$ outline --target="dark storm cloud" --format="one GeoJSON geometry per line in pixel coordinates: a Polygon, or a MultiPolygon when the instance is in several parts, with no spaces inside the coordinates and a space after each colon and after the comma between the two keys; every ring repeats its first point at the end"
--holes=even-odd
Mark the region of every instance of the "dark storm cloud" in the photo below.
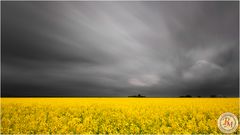
{"type": "Polygon", "coordinates": [[[238,96],[239,90],[238,85],[239,81],[238,36],[238,2],[160,2],[85,2],[2,2],[1,12],[2,28],[1,32],[2,38],[2,96],[125,96],[140,93],[149,96],[176,96],[188,94],[206,96],[213,95],[238,96]]]}

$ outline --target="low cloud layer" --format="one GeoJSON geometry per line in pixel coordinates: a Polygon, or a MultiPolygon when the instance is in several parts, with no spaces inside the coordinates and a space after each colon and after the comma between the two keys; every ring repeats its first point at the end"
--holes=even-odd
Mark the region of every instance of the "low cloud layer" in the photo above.
{"type": "Polygon", "coordinates": [[[195,96],[207,96],[211,95],[238,96],[239,92],[239,53],[239,23],[238,2],[166,2],[162,1],[150,2],[89,2],[2,2],[2,31],[2,83],[1,91],[2,96],[126,96],[140,93],[147,96],[177,96],[189,94],[195,96]]]}

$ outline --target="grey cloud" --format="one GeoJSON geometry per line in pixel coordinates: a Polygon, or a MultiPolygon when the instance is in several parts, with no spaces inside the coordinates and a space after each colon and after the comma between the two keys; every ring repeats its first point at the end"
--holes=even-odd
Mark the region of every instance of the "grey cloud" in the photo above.
{"type": "Polygon", "coordinates": [[[125,96],[140,93],[150,96],[177,96],[187,94],[207,96],[211,94],[223,94],[227,96],[238,96],[238,67],[239,63],[238,56],[238,2],[167,2],[162,1],[158,2],[2,2],[2,96],[111,96],[125,96]]]}
{"type": "MultiPolygon", "coordinates": [[[[199,81],[198,79],[217,79],[221,77],[224,71],[223,72],[223,68],[218,65],[209,62],[204,60],[200,60],[198,61],[185,72],[183,74],[183,79],[185,79],[189,81],[194,81],[192,80],[197,81],[195,80],[199,81]]],[[[204,80],[200,80],[202,81],[204,80]]]]}

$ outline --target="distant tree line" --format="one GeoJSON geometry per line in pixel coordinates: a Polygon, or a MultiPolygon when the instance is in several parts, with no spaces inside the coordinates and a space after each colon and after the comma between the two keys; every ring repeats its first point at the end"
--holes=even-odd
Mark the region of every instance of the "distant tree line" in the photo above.
{"type": "Polygon", "coordinates": [[[137,95],[129,96],[127,97],[139,97],[137,98],[147,97],[140,94],[137,95]]]}
{"type": "MultiPolygon", "coordinates": [[[[225,97],[227,96],[219,95],[213,95],[215,94],[208,96],[212,98],[219,97],[225,97]]],[[[178,96],[181,97],[185,98],[189,98],[194,97],[188,94],[184,96],[178,96]]],[[[195,96],[200,98],[202,96],[195,96]]]]}

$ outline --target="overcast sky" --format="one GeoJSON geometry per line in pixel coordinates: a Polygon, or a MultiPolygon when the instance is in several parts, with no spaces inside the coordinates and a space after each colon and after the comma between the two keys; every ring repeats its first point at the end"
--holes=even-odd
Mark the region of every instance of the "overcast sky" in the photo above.
{"type": "Polygon", "coordinates": [[[239,7],[238,2],[166,2],[162,1],[157,2],[47,2],[1,2],[1,64],[2,68],[1,79],[1,96],[124,96],[140,94],[148,96],[171,97],[189,94],[195,96],[223,95],[228,96],[239,96],[239,20],[239,7]]]}

